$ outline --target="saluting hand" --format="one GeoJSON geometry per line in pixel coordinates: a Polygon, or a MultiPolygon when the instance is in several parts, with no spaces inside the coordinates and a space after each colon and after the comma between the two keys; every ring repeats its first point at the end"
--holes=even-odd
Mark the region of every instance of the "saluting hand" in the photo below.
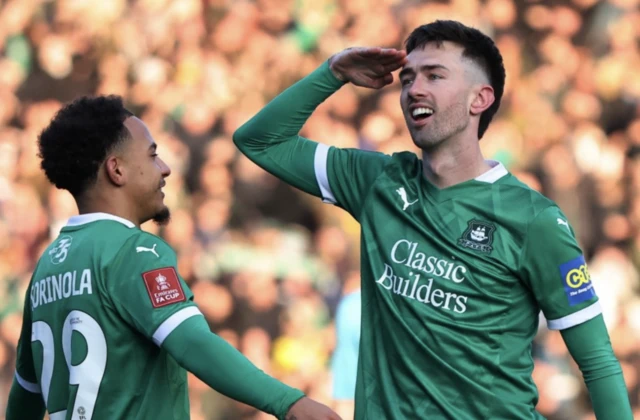
{"type": "Polygon", "coordinates": [[[355,48],[349,48],[341,52],[336,54],[329,59],[329,66],[334,75],[340,80],[346,82],[350,82],[357,86],[379,89],[393,82],[393,77],[392,72],[402,67],[406,62],[406,52],[401,50],[376,47],[359,47],[355,48]]]}

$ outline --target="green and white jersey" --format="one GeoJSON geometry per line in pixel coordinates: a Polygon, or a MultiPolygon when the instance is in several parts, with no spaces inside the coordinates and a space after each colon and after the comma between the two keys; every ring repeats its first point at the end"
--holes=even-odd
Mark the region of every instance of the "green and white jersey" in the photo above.
{"type": "Polygon", "coordinates": [[[444,189],[438,189],[423,177],[421,161],[413,153],[402,153],[391,156],[357,150],[331,148],[319,143],[315,150],[314,171],[324,201],[344,208],[361,223],[362,319],[356,398],[356,419],[388,419],[538,419],[543,417],[534,410],[539,396],[531,375],[534,366],[531,353],[532,341],[537,331],[540,311],[546,316],[549,328],[562,330],[596,317],[601,311],[583,256],[567,219],[553,202],[521,183],[500,164],[493,162],[493,169],[478,178],[444,189]]]}
{"type": "Polygon", "coordinates": [[[186,319],[201,314],[193,302],[193,295],[176,270],[176,254],[162,239],[138,229],[129,221],[108,214],[96,213],[73,217],[41,257],[32,278],[25,301],[23,328],[18,347],[16,379],[28,391],[41,393],[52,420],[147,419],[189,419],[189,407],[186,371],[175,362],[161,346],[166,337],[186,319]]]}

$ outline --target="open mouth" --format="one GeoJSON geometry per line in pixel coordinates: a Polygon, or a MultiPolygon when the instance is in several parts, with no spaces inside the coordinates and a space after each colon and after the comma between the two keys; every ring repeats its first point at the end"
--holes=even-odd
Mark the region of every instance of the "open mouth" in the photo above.
{"type": "Polygon", "coordinates": [[[434,110],[430,108],[426,107],[418,107],[411,110],[411,115],[413,120],[417,122],[421,122],[429,118],[430,117],[434,114],[434,110]]]}

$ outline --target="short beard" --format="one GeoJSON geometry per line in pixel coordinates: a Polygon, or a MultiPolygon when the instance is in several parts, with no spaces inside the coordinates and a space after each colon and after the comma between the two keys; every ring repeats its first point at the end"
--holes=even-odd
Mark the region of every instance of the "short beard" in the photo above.
{"type": "Polygon", "coordinates": [[[168,224],[171,218],[170,210],[169,208],[165,206],[162,210],[154,215],[152,219],[157,225],[162,226],[168,224]]]}

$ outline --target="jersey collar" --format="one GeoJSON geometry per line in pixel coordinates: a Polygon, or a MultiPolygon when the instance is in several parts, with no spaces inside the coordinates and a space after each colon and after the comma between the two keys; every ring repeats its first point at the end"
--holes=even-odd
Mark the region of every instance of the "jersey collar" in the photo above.
{"type": "Polygon", "coordinates": [[[441,202],[449,200],[455,197],[472,195],[476,192],[478,187],[485,187],[496,182],[501,179],[509,173],[502,163],[495,161],[485,160],[491,167],[491,169],[473,179],[441,189],[430,183],[422,173],[420,174],[421,182],[425,185],[428,196],[437,202],[441,202]]]}
{"type": "Polygon", "coordinates": [[[493,183],[509,173],[502,163],[496,161],[490,160],[485,160],[492,168],[474,179],[477,181],[489,183],[493,183]]]}
{"type": "Polygon", "coordinates": [[[134,228],[135,224],[128,220],[108,213],[96,212],[98,213],[91,213],[83,214],[71,217],[67,222],[66,227],[78,226],[97,221],[109,220],[114,221],[121,223],[130,228],[134,228]]]}

